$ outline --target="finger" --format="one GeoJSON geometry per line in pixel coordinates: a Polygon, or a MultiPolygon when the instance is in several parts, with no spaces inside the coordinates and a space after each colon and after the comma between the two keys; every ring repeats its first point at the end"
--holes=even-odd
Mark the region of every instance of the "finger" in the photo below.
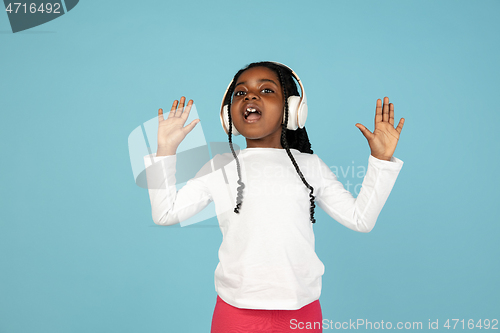
{"type": "Polygon", "coordinates": [[[405,119],[403,118],[401,118],[397,127],[396,130],[399,133],[401,133],[404,123],[405,119]]]}
{"type": "Polygon", "coordinates": [[[176,111],[176,116],[180,117],[182,113],[184,106],[185,101],[185,97],[183,95],[180,100],[180,102],[176,111]],[[180,113],[177,113],[178,112],[180,113]]]}
{"type": "Polygon", "coordinates": [[[176,109],[178,104],[178,102],[179,101],[175,100],[172,105],[168,118],[170,118],[174,116],[175,114],[176,109]]]}
{"type": "Polygon", "coordinates": [[[376,107],[375,124],[382,121],[382,101],[379,99],[377,99],[376,107]]]}
{"type": "Polygon", "coordinates": [[[187,120],[188,117],[193,104],[193,100],[189,100],[188,104],[187,105],[184,110],[184,111],[181,116],[183,119],[187,120]]]}
{"type": "Polygon", "coordinates": [[[163,121],[164,119],[163,114],[163,110],[160,108],[158,111],[158,118],[159,122],[163,121]]]}
{"type": "Polygon", "coordinates": [[[384,101],[382,116],[382,121],[384,122],[388,122],[389,120],[389,98],[385,96],[384,101]]]}
{"type": "Polygon", "coordinates": [[[196,119],[191,122],[191,123],[184,127],[184,129],[188,134],[196,125],[196,124],[200,122],[200,119],[196,119]]]}
{"type": "Polygon", "coordinates": [[[367,140],[371,140],[373,136],[373,132],[372,134],[364,125],[358,123],[354,126],[358,127],[367,140]]]}
{"type": "Polygon", "coordinates": [[[394,125],[394,107],[393,103],[390,103],[389,106],[389,122],[393,127],[394,125]]]}

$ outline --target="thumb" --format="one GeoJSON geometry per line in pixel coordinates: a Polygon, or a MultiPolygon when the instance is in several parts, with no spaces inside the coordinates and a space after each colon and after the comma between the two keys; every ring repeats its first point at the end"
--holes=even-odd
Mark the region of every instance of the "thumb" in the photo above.
{"type": "Polygon", "coordinates": [[[196,124],[200,122],[200,119],[196,119],[191,122],[191,123],[184,127],[184,128],[187,132],[188,134],[196,125],[196,124]]]}
{"type": "Polygon", "coordinates": [[[367,140],[371,140],[373,135],[364,125],[357,123],[355,126],[360,130],[367,140]]]}

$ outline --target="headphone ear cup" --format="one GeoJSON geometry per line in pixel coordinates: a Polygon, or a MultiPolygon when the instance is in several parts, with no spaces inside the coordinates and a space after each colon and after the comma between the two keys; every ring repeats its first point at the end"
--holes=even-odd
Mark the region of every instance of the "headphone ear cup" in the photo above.
{"type": "MultiPolygon", "coordinates": [[[[288,99],[288,112],[289,110],[287,129],[292,130],[296,130],[298,126],[297,121],[297,114],[300,110],[299,109],[300,97],[298,96],[290,96],[288,99]]],[[[286,112],[286,110],[283,111],[286,112]]]]}
{"type": "Polygon", "coordinates": [[[307,118],[308,108],[303,98],[300,106],[301,98],[298,96],[290,96],[288,99],[289,116],[288,121],[287,129],[292,130],[296,130],[299,128],[304,128],[305,124],[307,118]]]}
{"type": "Polygon", "coordinates": [[[298,114],[298,118],[297,116],[298,122],[298,126],[299,128],[303,128],[305,125],[308,113],[308,107],[306,103],[301,103],[303,104],[299,107],[298,114]]]}
{"type": "MultiPolygon", "coordinates": [[[[228,105],[224,105],[221,117],[221,121],[224,129],[226,133],[227,135],[229,131],[229,122],[228,105]]],[[[236,136],[240,135],[240,134],[234,125],[234,122],[232,125],[232,135],[236,136]]]]}

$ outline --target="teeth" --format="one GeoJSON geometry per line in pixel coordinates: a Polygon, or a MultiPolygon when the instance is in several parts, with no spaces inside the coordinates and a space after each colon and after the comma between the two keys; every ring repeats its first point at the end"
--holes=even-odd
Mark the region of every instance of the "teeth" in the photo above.
{"type": "Polygon", "coordinates": [[[245,119],[251,112],[258,112],[259,114],[261,113],[254,108],[250,107],[246,109],[245,113],[244,117],[245,115],[245,119]]]}

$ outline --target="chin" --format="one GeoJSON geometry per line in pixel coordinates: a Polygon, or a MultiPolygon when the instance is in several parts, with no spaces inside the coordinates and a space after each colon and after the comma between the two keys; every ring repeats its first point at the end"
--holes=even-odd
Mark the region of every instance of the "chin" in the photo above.
{"type": "Polygon", "coordinates": [[[271,133],[266,133],[259,128],[250,129],[248,128],[244,128],[241,130],[237,128],[240,134],[244,137],[248,139],[260,139],[265,137],[271,133]]]}
{"type": "Polygon", "coordinates": [[[273,135],[273,133],[279,132],[278,136],[281,136],[281,121],[273,128],[269,128],[269,126],[264,126],[263,127],[264,123],[260,124],[254,124],[254,125],[246,123],[238,124],[235,125],[236,128],[241,135],[247,139],[257,140],[258,139],[262,139],[267,137],[273,135]]]}

